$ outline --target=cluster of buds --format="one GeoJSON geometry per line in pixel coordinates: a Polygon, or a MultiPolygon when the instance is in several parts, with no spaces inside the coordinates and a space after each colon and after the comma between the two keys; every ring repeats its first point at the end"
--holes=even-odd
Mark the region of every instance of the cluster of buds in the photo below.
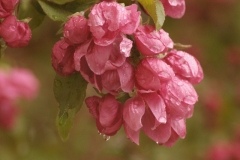
{"type": "MultiPolygon", "coordinates": [[[[90,11],[86,19],[83,14],[78,14],[71,16],[64,26],[63,33],[63,38],[54,45],[52,53],[52,63],[53,67],[57,73],[63,76],[67,76],[77,72],[81,74],[87,82],[91,84],[101,93],[101,97],[95,96],[87,97],[85,101],[90,112],[96,120],[96,125],[99,132],[105,136],[113,136],[123,125],[127,136],[134,143],[139,144],[139,133],[142,131],[159,145],[172,146],[179,137],[184,138],[186,134],[186,127],[185,120],[192,116],[194,105],[197,101],[198,97],[196,92],[192,85],[200,82],[203,78],[203,71],[197,59],[185,52],[174,49],[174,44],[168,33],[161,29],[158,32],[152,25],[142,25],[140,22],[140,13],[137,9],[137,5],[133,4],[126,7],[116,2],[109,2],[103,1],[93,6],[90,11]]],[[[167,15],[177,18],[181,17],[185,10],[185,4],[184,0],[161,0],[165,8],[167,15]]]]}
{"type": "Polygon", "coordinates": [[[16,103],[17,100],[21,98],[22,99],[30,100],[34,98],[36,96],[38,89],[39,84],[37,79],[35,77],[30,71],[23,69],[13,69],[9,71],[7,70],[0,70],[0,127],[4,129],[10,129],[14,126],[16,118],[17,118],[18,110],[16,103]]]}
{"type": "Polygon", "coordinates": [[[19,0],[1,0],[0,3],[0,17],[1,21],[0,26],[0,38],[1,38],[5,41],[6,45],[7,46],[13,48],[25,47],[29,42],[32,36],[31,31],[27,22],[29,21],[29,19],[24,20],[26,21],[26,22],[17,20],[16,16],[13,14],[15,7],[17,4],[19,0]]]}

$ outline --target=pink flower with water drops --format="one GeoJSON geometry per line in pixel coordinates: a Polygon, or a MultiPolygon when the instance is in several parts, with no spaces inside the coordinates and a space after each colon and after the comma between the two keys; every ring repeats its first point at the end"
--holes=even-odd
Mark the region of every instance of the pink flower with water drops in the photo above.
{"type": "Polygon", "coordinates": [[[73,56],[74,55],[75,47],[66,43],[64,39],[61,40],[57,42],[56,42],[52,50],[52,65],[54,69],[59,75],[66,76],[73,74],[75,72],[75,68],[73,56]]]}
{"type": "Polygon", "coordinates": [[[173,42],[169,36],[169,34],[162,29],[161,28],[158,32],[155,28],[155,27],[148,25],[144,25],[146,26],[139,26],[137,30],[134,33],[134,37],[136,42],[137,48],[140,52],[141,53],[145,55],[154,55],[166,52],[169,48],[173,48],[173,42]]]}
{"type": "Polygon", "coordinates": [[[165,14],[173,18],[180,18],[184,15],[185,11],[185,0],[160,0],[162,3],[164,7],[165,14]]]}
{"type": "Polygon", "coordinates": [[[196,84],[200,82],[203,78],[203,71],[200,64],[196,58],[187,53],[182,51],[173,50],[171,51],[170,51],[164,59],[173,69],[176,75],[180,76],[182,78],[187,80],[193,84],[196,84]]]}
{"type": "Polygon", "coordinates": [[[138,26],[140,22],[140,12],[137,11],[137,5],[135,4],[125,7],[122,5],[116,2],[107,2],[103,1],[103,2],[96,4],[91,10],[89,17],[88,25],[90,26],[90,30],[92,33],[94,38],[94,42],[98,45],[102,46],[106,46],[109,45],[114,42],[115,38],[121,33],[126,34],[131,34],[135,31],[138,26]]]}
{"type": "Polygon", "coordinates": [[[109,94],[101,98],[96,96],[88,97],[85,101],[90,113],[93,115],[96,120],[96,124],[99,132],[102,134],[109,136],[112,136],[117,133],[117,132],[120,128],[122,125],[122,107],[121,103],[116,100],[115,97],[109,94]]]}
{"type": "Polygon", "coordinates": [[[88,21],[84,16],[80,15],[74,15],[69,18],[69,19],[65,24],[64,26],[63,33],[66,43],[67,41],[70,44],[74,45],[75,44],[79,44],[85,42],[88,38],[89,40],[90,32],[88,24],[88,21]]]}
{"type": "Polygon", "coordinates": [[[79,45],[74,54],[74,57],[75,67],[77,71],[80,70],[80,60],[83,56],[85,57],[90,70],[96,74],[99,75],[103,74],[105,71],[110,70],[116,69],[124,64],[126,60],[126,58],[130,56],[130,52],[132,47],[132,41],[128,39],[123,35],[118,35],[115,39],[113,43],[107,46],[100,46],[94,43],[92,39],[88,41],[83,44],[79,45]]]}
{"type": "Polygon", "coordinates": [[[161,94],[164,99],[168,109],[168,114],[170,114],[172,118],[180,119],[187,118],[191,117],[193,113],[193,109],[194,105],[197,101],[198,100],[198,96],[192,84],[185,80],[181,79],[177,77],[174,77],[172,80],[167,83],[163,84],[161,88],[161,94]]]}
{"type": "Polygon", "coordinates": [[[6,43],[6,45],[13,48],[24,47],[28,44],[32,36],[31,30],[30,29],[28,23],[24,22],[18,21],[14,15],[9,15],[11,16],[6,17],[0,25],[0,35],[6,43]]]}
{"type": "Polygon", "coordinates": [[[162,60],[157,58],[145,58],[141,60],[136,69],[135,76],[138,89],[139,90],[152,91],[156,91],[160,89],[162,84],[167,82],[171,80],[175,75],[171,67],[162,60]]]}

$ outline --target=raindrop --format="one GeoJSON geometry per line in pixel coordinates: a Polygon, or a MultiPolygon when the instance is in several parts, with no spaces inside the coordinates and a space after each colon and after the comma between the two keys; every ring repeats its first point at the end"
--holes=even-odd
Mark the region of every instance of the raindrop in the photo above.
{"type": "Polygon", "coordinates": [[[65,124],[68,118],[68,113],[66,111],[59,119],[59,125],[62,126],[65,124]]]}
{"type": "Polygon", "coordinates": [[[110,136],[108,136],[104,134],[103,137],[105,141],[106,141],[110,140],[110,136]]]}
{"type": "Polygon", "coordinates": [[[156,144],[158,144],[160,143],[156,141],[156,144]]]}
{"type": "Polygon", "coordinates": [[[59,18],[55,15],[52,15],[52,17],[55,21],[56,20],[59,18]]]}
{"type": "Polygon", "coordinates": [[[57,80],[56,79],[54,83],[55,87],[61,87],[62,85],[61,81],[57,80]]]}
{"type": "Polygon", "coordinates": [[[99,135],[103,135],[102,134],[99,130],[98,133],[99,135]]]}

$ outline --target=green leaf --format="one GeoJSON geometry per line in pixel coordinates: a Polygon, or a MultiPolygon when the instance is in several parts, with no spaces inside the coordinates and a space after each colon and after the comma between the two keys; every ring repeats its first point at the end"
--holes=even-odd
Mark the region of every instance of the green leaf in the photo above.
{"type": "Polygon", "coordinates": [[[39,4],[35,1],[26,1],[22,0],[24,1],[20,1],[18,13],[18,19],[23,20],[21,19],[31,18],[31,21],[29,23],[30,28],[33,29],[37,27],[43,22],[45,15],[41,12],[39,12],[40,8],[39,4]]]}
{"type": "Polygon", "coordinates": [[[75,115],[80,109],[82,105],[86,95],[87,82],[85,81],[79,73],[77,73],[70,76],[64,77],[57,75],[56,76],[54,80],[54,89],[53,87],[54,94],[56,99],[59,104],[59,113],[57,117],[56,123],[61,137],[64,141],[67,140],[70,130],[73,124],[73,120],[75,116],[75,115]]]}
{"type": "Polygon", "coordinates": [[[51,2],[62,5],[63,4],[74,1],[75,0],[50,0],[51,2]]]}
{"type": "Polygon", "coordinates": [[[73,14],[73,13],[67,10],[66,10],[64,5],[59,5],[49,2],[44,1],[42,0],[38,0],[39,3],[43,10],[48,16],[50,18],[55,21],[66,21],[68,16],[72,14],[73,14]]]}
{"type": "Polygon", "coordinates": [[[138,0],[138,1],[143,7],[151,17],[153,20],[155,24],[156,29],[159,30],[160,30],[163,25],[165,18],[165,14],[164,9],[162,3],[158,0],[138,0]]]}

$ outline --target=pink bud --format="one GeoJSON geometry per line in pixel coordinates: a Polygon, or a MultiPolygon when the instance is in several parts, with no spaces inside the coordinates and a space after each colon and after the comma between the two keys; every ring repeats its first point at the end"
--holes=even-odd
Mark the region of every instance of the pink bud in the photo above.
{"type": "Polygon", "coordinates": [[[64,28],[64,37],[67,43],[68,42],[70,44],[77,44],[81,43],[85,41],[89,38],[90,33],[87,19],[84,17],[80,15],[75,15],[77,16],[73,16],[65,23],[64,28]]]}
{"type": "Polygon", "coordinates": [[[134,36],[138,50],[143,54],[146,55],[153,55],[162,53],[166,52],[169,48],[173,48],[173,41],[170,39],[169,34],[162,29],[160,31],[156,31],[154,27],[149,25],[145,25],[147,26],[139,26],[137,30],[134,34],[134,36]]]}
{"type": "Polygon", "coordinates": [[[197,102],[198,98],[198,96],[195,90],[192,85],[188,81],[177,78],[179,77],[174,77],[172,80],[167,83],[163,85],[162,84],[161,95],[162,95],[164,99],[168,109],[168,113],[173,117],[179,119],[188,118],[192,116],[193,109],[193,105],[197,102]]]}
{"type": "Polygon", "coordinates": [[[3,38],[6,43],[6,45],[13,48],[24,47],[28,44],[31,38],[31,31],[28,24],[29,23],[18,21],[14,15],[10,15],[4,19],[0,26],[1,28],[0,32],[0,36],[3,38]]]}
{"type": "Polygon", "coordinates": [[[176,74],[181,77],[185,79],[194,84],[196,84],[200,82],[203,78],[203,71],[200,64],[197,59],[192,56],[186,52],[173,50],[169,53],[168,54],[164,59],[173,69],[176,74]]]}
{"type": "Polygon", "coordinates": [[[185,0],[160,0],[162,3],[164,7],[165,14],[173,18],[180,18],[184,15],[185,11],[185,0]]]}
{"type": "Polygon", "coordinates": [[[122,125],[122,108],[121,103],[116,100],[115,97],[109,94],[101,98],[100,98],[96,96],[89,97],[85,99],[86,104],[89,109],[90,113],[92,113],[96,120],[96,124],[98,129],[100,133],[111,136],[115,134],[119,130],[122,125]]]}
{"type": "Polygon", "coordinates": [[[144,58],[139,64],[137,67],[135,75],[137,84],[139,85],[139,89],[155,91],[159,90],[161,88],[161,84],[164,83],[165,83],[172,79],[175,75],[171,67],[163,61],[161,59],[155,58],[144,58]]]}
{"type": "Polygon", "coordinates": [[[59,75],[66,76],[73,74],[75,70],[74,61],[73,56],[75,51],[75,47],[70,45],[63,40],[61,40],[56,43],[55,44],[52,51],[52,65],[55,70],[59,75]]]}
{"type": "Polygon", "coordinates": [[[11,14],[12,14],[12,11],[13,13],[15,7],[19,0],[1,0],[0,3],[0,18],[4,18],[11,14]]]}

